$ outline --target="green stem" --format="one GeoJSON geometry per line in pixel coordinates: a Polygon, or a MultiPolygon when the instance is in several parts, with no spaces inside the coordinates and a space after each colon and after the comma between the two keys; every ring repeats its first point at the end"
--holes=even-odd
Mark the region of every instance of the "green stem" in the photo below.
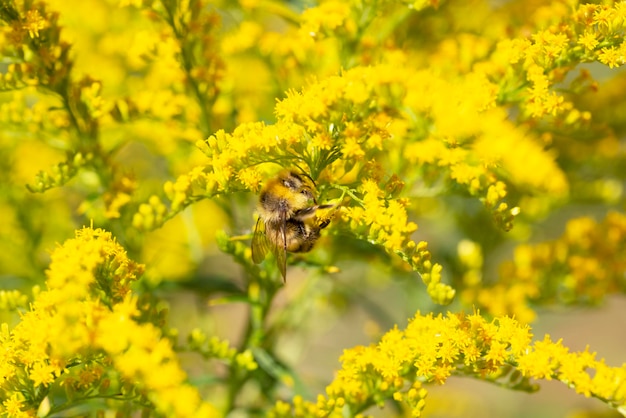
{"type": "MultiPolygon", "coordinates": [[[[244,338],[238,348],[238,352],[242,352],[248,349],[252,349],[256,347],[261,347],[265,339],[265,332],[264,330],[268,312],[278,288],[274,286],[264,288],[260,287],[258,300],[249,300],[250,306],[250,313],[244,338]]],[[[252,376],[250,372],[246,370],[242,370],[233,362],[229,368],[229,382],[228,393],[224,410],[226,414],[230,413],[234,408],[237,396],[241,391],[241,389],[252,376]]],[[[252,279],[251,284],[259,284],[258,277],[257,280],[252,279]]]]}
{"type": "Polygon", "coordinates": [[[340,198],[340,202],[344,200],[343,199],[346,194],[355,201],[361,205],[364,205],[364,201],[355,195],[351,188],[347,186],[336,185],[332,185],[331,187],[342,191],[342,195],[340,198]]]}

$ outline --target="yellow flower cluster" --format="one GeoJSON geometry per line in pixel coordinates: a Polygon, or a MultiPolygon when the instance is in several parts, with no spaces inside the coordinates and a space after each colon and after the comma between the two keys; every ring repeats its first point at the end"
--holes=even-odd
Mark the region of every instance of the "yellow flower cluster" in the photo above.
{"type": "Polygon", "coordinates": [[[223,92],[214,109],[221,114],[235,113],[238,123],[267,119],[270,114],[263,114],[263,108],[274,104],[274,97],[283,97],[284,91],[305,85],[313,77],[322,78],[336,74],[342,69],[350,69],[360,64],[369,65],[376,62],[379,54],[384,56],[387,51],[387,39],[383,34],[391,30],[386,15],[408,16],[429,7],[436,7],[440,1],[432,0],[414,1],[406,0],[401,2],[381,1],[372,4],[355,1],[326,0],[314,7],[308,7],[299,15],[290,7],[281,3],[252,1],[242,2],[242,10],[237,11],[242,20],[241,24],[228,33],[222,43],[222,48],[229,70],[225,77],[223,92]],[[270,25],[258,19],[259,13],[271,13],[283,22],[283,26],[270,25]],[[255,82],[251,83],[249,74],[251,70],[255,72],[255,82]]]}
{"type": "Polygon", "coordinates": [[[391,126],[397,118],[387,113],[386,109],[402,100],[403,82],[410,75],[391,71],[386,68],[361,68],[319,81],[301,92],[290,92],[287,98],[277,104],[276,113],[279,119],[274,125],[254,123],[240,125],[231,135],[220,131],[204,142],[198,144],[209,160],[206,166],[196,168],[173,183],[167,182],[164,189],[171,203],[169,213],[159,198],[153,197],[148,204],[142,205],[134,220],[134,226],[145,229],[153,228],[198,199],[241,190],[259,191],[263,179],[268,178],[266,163],[275,162],[282,165],[299,167],[322,181],[320,187],[328,191],[334,188],[346,191],[355,198],[353,206],[344,211],[344,218],[354,233],[399,255],[421,274],[431,296],[439,303],[450,303],[455,291],[440,282],[441,265],[431,263],[425,242],[417,244],[408,237],[418,228],[416,224],[408,220],[405,200],[391,198],[383,193],[378,184],[381,175],[375,167],[386,158],[384,151],[387,142],[393,148],[393,132],[391,126]],[[362,184],[355,189],[340,185],[354,174],[362,184]]]}
{"type": "Polygon", "coordinates": [[[356,22],[350,17],[351,9],[349,2],[327,1],[315,7],[305,10],[302,16],[302,21],[301,30],[313,37],[324,35],[325,30],[337,36],[335,31],[339,30],[345,33],[345,36],[354,36],[357,31],[356,22]]]}
{"type": "Polygon", "coordinates": [[[320,395],[316,403],[304,401],[296,396],[292,405],[279,401],[268,416],[275,417],[356,416],[372,405],[384,406],[385,401],[392,398],[403,404],[412,417],[420,417],[427,393],[425,386],[430,383],[442,384],[452,375],[473,377],[494,382],[513,389],[529,391],[537,390],[530,380],[559,380],[587,397],[593,396],[615,407],[624,407],[626,403],[626,367],[609,367],[587,350],[580,352],[571,352],[559,341],[555,343],[547,336],[541,341],[531,342],[532,336],[530,328],[508,317],[501,317],[489,322],[478,314],[422,315],[418,313],[409,323],[405,330],[393,329],[387,332],[376,345],[355,347],[345,350],[341,358],[342,366],[332,383],[327,387],[325,396],[320,395]]]}
{"type": "Polygon", "coordinates": [[[252,123],[242,124],[230,134],[219,131],[198,145],[208,159],[207,165],[197,167],[164,187],[169,207],[154,195],[134,216],[133,226],[146,230],[155,228],[198,199],[245,190],[257,192],[271,171],[267,163],[298,167],[320,181],[320,188],[327,192],[335,188],[348,191],[353,200],[344,212],[344,219],[356,235],[373,242],[400,256],[422,275],[432,297],[440,303],[449,303],[455,291],[440,283],[440,266],[431,262],[425,243],[418,244],[409,238],[417,226],[408,220],[405,200],[391,199],[381,192],[382,166],[400,174],[414,176],[416,163],[420,172],[431,170],[464,188],[493,212],[494,219],[507,231],[520,209],[505,202],[508,184],[558,199],[567,193],[568,186],[564,175],[539,140],[510,122],[505,111],[495,106],[499,90],[484,74],[475,73],[451,82],[428,71],[415,71],[396,62],[366,68],[360,67],[317,81],[301,91],[289,91],[286,98],[276,104],[276,124],[252,123]]]}
{"type": "MultiPolygon", "coordinates": [[[[236,408],[265,408],[270,397],[248,401],[248,386],[271,394],[294,377],[277,357],[276,343],[308,309],[288,289],[285,310],[271,309],[280,284],[266,263],[252,264],[249,234],[235,237],[212,231],[225,224],[237,233],[251,230],[254,195],[283,166],[302,170],[317,183],[320,203],[338,204],[327,212],[337,216],[323,233],[331,249],[342,233],[380,248],[392,256],[391,274],[407,268],[419,273],[433,302],[451,302],[456,290],[442,283],[442,271],[415,220],[439,209],[449,230],[442,253],[457,236],[463,301],[498,318],[490,323],[478,315],[416,316],[405,330],[392,329],[375,345],[345,350],[341,372],[316,403],[298,397],[275,405],[273,416],[358,416],[368,408],[393,399],[417,417],[423,409],[429,383],[444,383],[450,375],[464,375],[531,391],[530,379],[558,379],[587,396],[594,396],[624,411],[624,369],[608,367],[590,352],[574,353],[547,338],[531,345],[530,330],[524,324],[535,318],[531,304],[595,304],[623,288],[626,224],[623,214],[612,212],[600,223],[584,217],[570,221],[561,239],[517,247],[512,260],[501,265],[501,280],[489,289],[484,287],[485,264],[506,244],[505,234],[518,216],[517,239],[530,231],[530,222],[556,204],[573,205],[586,199],[619,207],[623,199],[624,76],[602,84],[591,77],[625,64],[626,1],[582,3],[576,0],[491,1],[387,0],[322,0],[313,8],[308,1],[111,0],[3,0],[0,9],[0,124],[1,171],[0,214],[3,223],[0,271],[20,285],[42,279],[43,249],[68,234],[78,216],[93,217],[128,240],[134,253],[145,255],[160,243],[149,233],[200,200],[217,198],[223,212],[210,202],[211,233],[190,216],[180,216],[185,225],[171,241],[184,255],[166,254],[181,279],[191,279],[209,241],[239,266],[223,278],[209,265],[207,289],[220,291],[221,302],[244,302],[249,308],[247,329],[239,351],[222,339],[194,329],[184,347],[221,363],[223,375],[207,378],[227,392],[226,415],[236,408]],[[477,201],[489,212],[500,230],[492,230],[473,205],[477,201]],[[165,183],[158,197],[155,191],[172,172],[179,177],[165,183]],[[60,207],[52,222],[41,214],[60,207]],[[586,63],[598,64],[573,74],[586,63]]],[[[16,325],[0,326],[0,416],[52,416],[94,399],[95,414],[123,413],[120,404],[164,416],[211,416],[217,413],[188,381],[175,353],[174,333],[163,326],[157,308],[133,295],[132,284],[143,271],[105,231],[86,228],[53,252],[45,290],[35,290],[31,301],[20,292],[0,291],[0,309],[22,313],[16,325]]],[[[306,297],[332,296],[345,282],[306,280],[306,297]]],[[[319,245],[315,254],[301,256],[309,267],[348,259],[319,245]]],[[[171,279],[175,276],[157,266],[155,276],[171,279]]]]}
{"type": "Polygon", "coordinates": [[[178,119],[198,125],[197,129],[205,136],[214,130],[216,119],[212,113],[212,108],[217,99],[224,70],[224,62],[218,48],[217,31],[220,21],[219,13],[202,0],[192,2],[152,2],[144,4],[133,4],[122,1],[121,6],[132,6],[146,9],[159,24],[162,32],[149,33],[142,31],[139,37],[134,38],[132,48],[128,54],[132,64],[145,72],[146,84],[151,88],[137,91],[135,96],[128,100],[131,106],[145,115],[152,115],[158,119],[167,120],[178,119]]]}
{"type": "MultiPolygon", "coordinates": [[[[38,86],[37,90],[30,88],[26,90],[25,96],[30,104],[21,108],[8,109],[7,103],[3,103],[3,119],[8,116],[14,123],[38,137],[47,138],[54,137],[54,148],[62,149],[66,155],[64,161],[54,164],[49,170],[40,170],[27,187],[32,192],[42,193],[49,189],[63,186],[83,171],[90,172],[83,178],[90,188],[102,186],[106,191],[97,190],[103,201],[97,202],[93,199],[84,199],[80,210],[99,219],[121,217],[121,209],[130,202],[135,185],[112,160],[110,155],[99,142],[100,130],[112,123],[114,117],[123,118],[118,105],[103,97],[103,83],[79,71],[73,72],[76,67],[69,51],[72,46],[61,35],[61,26],[54,5],[43,1],[36,5],[8,2],[3,5],[0,17],[7,24],[2,26],[2,54],[13,62],[2,78],[2,85],[8,89],[19,89],[28,86],[38,86]]],[[[13,97],[14,102],[25,97],[18,93],[13,97]]]]}
{"type": "Polygon", "coordinates": [[[545,116],[557,117],[563,121],[572,120],[572,115],[578,112],[562,93],[557,93],[555,86],[561,81],[570,69],[578,63],[597,61],[613,68],[624,64],[624,52],[626,44],[622,42],[623,32],[626,27],[626,10],[621,2],[608,2],[609,4],[578,4],[574,2],[566,8],[561,2],[556,2],[542,10],[547,19],[537,19],[537,28],[531,35],[504,40],[498,43],[496,52],[487,61],[480,63],[480,70],[499,80],[500,85],[508,86],[503,93],[503,97],[508,97],[514,101],[520,100],[526,117],[541,118],[545,116]],[[511,72],[511,65],[521,70],[511,72]],[[519,77],[525,73],[525,80],[519,77]]]}
{"type": "Polygon", "coordinates": [[[349,207],[342,211],[343,220],[348,224],[350,229],[356,236],[382,247],[392,254],[397,254],[415,270],[419,272],[430,296],[436,303],[447,304],[451,302],[456,292],[449,286],[441,283],[441,265],[432,262],[430,254],[424,241],[417,243],[410,238],[411,234],[417,230],[418,226],[413,222],[408,221],[406,209],[407,201],[402,199],[394,199],[386,197],[385,194],[373,180],[364,180],[358,191],[362,195],[358,206],[349,207]]]}
{"type": "Polygon", "coordinates": [[[562,344],[561,340],[553,342],[547,334],[543,340],[535,342],[528,351],[516,359],[516,367],[523,375],[537,380],[542,379],[549,380],[556,379],[572,388],[577,392],[587,397],[595,397],[620,410],[626,407],[626,367],[609,367],[603,359],[596,360],[596,354],[589,351],[588,346],[583,352],[572,352],[562,344]]]}
{"type": "Polygon", "coordinates": [[[23,25],[23,29],[27,30],[30,37],[34,38],[39,36],[39,31],[43,29],[47,26],[47,22],[43,19],[37,10],[31,10],[26,13],[26,20],[23,25]]]}
{"type": "Polygon", "coordinates": [[[170,340],[164,337],[161,330],[152,324],[139,322],[136,296],[132,294],[130,287],[142,272],[144,267],[129,259],[123,249],[108,232],[99,229],[85,228],[76,232],[76,238],[68,241],[53,252],[45,290],[37,294],[29,311],[22,315],[20,322],[12,330],[4,323],[0,337],[1,354],[0,371],[0,392],[4,400],[2,412],[14,417],[34,416],[34,411],[45,407],[52,411],[64,407],[61,399],[46,396],[55,387],[64,386],[70,395],[70,402],[97,397],[151,402],[158,411],[171,417],[211,416],[215,412],[211,406],[202,402],[196,389],[185,383],[185,374],[179,365],[170,340]],[[119,382],[112,382],[110,374],[106,376],[102,370],[111,366],[120,374],[119,382]],[[112,394],[116,385],[123,385],[126,396],[112,394]]]}
{"type": "Polygon", "coordinates": [[[535,313],[530,304],[597,304],[603,301],[607,295],[618,292],[621,288],[626,256],[626,216],[618,212],[610,212],[601,223],[587,217],[573,219],[568,222],[563,236],[556,240],[530,245],[526,244],[518,246],[515,250],[513,260],[503,263],[500,270],[500,281],[492,287],[470,288],[464,294],[465,303],[478,305],[493,315],[513,315],[523,322],[529,322],[535,319],[535,313]]]}
{"type": "Polygon", "coordinates": [[[549,194],[553,198],[563,197],[568,191],[567,181],[550,152],[546,151],[538,139],[511,123],[503,109],[494,106],[498,89],[482,75],[474,74],[454,82],[450,82],[427,72],[421,72],[408,87],[411,93],[407,99],[413,108],[420,109],[430,120],[433,132],[425,138],[406,145],[404,156],[412,163],[432,166],[443,171],[448,179],[462,186],[472,195],[479,197],[485,206],[493,212],[496,219],[506,231],[512,227],[512,219],[521,212],[519,207],[511,207],[503,201],[507,194],[507,183],[539,193],[549,194]]]}

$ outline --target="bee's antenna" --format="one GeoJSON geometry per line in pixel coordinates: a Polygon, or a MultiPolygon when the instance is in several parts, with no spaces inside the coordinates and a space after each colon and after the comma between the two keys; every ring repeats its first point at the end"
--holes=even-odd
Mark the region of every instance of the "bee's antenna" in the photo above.
{"type": "Polygon", "coordinates": [[[310,175],[305,172],[302,172],[303,175],[310,179],[314,186],[317,187],[317,185],[315,181],[310,175]]]}
{"type": "Polygon", "coordinates": [[[295,166],[299,172],[296,174],[301,175],[307,177],[313,184],[316,188],[317,186],[317,185],[315,181],[311,175],[307,173],[307,171],[303,169],[300,165],[294,163],[293,166],[295,166]]]}

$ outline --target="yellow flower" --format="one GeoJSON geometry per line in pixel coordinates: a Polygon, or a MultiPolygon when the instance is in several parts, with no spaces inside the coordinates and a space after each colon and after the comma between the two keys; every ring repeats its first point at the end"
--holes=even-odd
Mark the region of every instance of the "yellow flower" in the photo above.
{"type": "Polygon", "coordinates": [[[48,26],[48,22],[41,16],[38,10],[30,10],[26,12],[25,21],[23,28],[28,31],[30,37],[35,38],[39,37],[39,31],[46,28],[48,26]]]}
{"type": "Polygon", "coordinates": [[[329,32],[339,28],[352,34],[356,29],[355,23],[349,18],[350,12],[350,4],[338,1],[327,1],[316,7],[305,10],[302,15],[302,25],[301,30],[313,37],[319,36],[326,30],[329,32]]]}
{"type": "Polygon", "coordinates": [[[600,8],[596,10],[593,16],[593,21],[601,27],[605,27],[610,30],[612,26],[614,10],[605,6],[600,8]]]}
{"type": "Polygon", "coordinates": [[[508,344],[509,343],[496,341],[490,345],[488,353],[485,356],[485,360],[492,362],[492,364],[497,365],[502,365],[508,354],[507,352],[508,344]]]}
{"type": "Polygon", "coordinates": [[[564,356],[558,371],[558,379],[564,383],[573,385],[577,393],[580,393],[589,398],[594,390],[592,378],[588,372],[589,368],[593,368],[596,364],[595,357],[595,353],[589,353],[589,347],[586,347],[585,351],[581,353],[569,353],[564,356]]]}
{"type": "MultiPolygon", "coordinates": [[[[426,397],[425,383],[443,384],[450,375],[467,373],[471,376],[491,379],[490,375],[497,379],[499,367],[513,367],[528,378],[549,380],[557,379],[587,396],[596,396],[608,402],[622,404],[626,398],[626,391],[618,389],[626,374],[626,368],[609,368],[601,361],[595,360],[595,354],[587,351],[572,353],[560,342],[553,343],[549,336],[532,344],[530,328],[509,317],[499,317],[489,323],[476,311],[473,315],[456,314],[440,315],[415,315],[404,331],[395,327],[384,335],[378,345],[360,346],[345,350],[341,357],[342,367],[336,374],[334,381],[327,387],[325,396],[320,395],[316,404],[304,402],[299,398],[294,398],[294,407],[302,408],[304,416],[315,416],[322,413],[326,416],[335,416],[346,403],[353,411],[376,403],[380,404],[380,399],[392,398],[400,402],[406,402],[415,416],[419,416],[426,397]]],[[[282,402],[278,402],[272,412],[275,416],[287,416],[291,409],[282,402]]]]}
{"type": "Polygon", "coordinates": [[[535,33],[531,36],[536,45],[542,49],[542,55],[546,58],[551,61],[559,57],[564,52],[569,40],[566,34],[562,32],[554,33],[548,30],[535,33]]]}
{"type": "Polygon", "coordinates": [[[322,132],[314,135],[311,140],[311,145],[315,148],[322,150],[329,150],[332,148],[333,142],[329,134],[322,132]]]}
{"type": "Polygon", "coordinates": [[[251,167],[240,170],[237,175],[240,182],[248,189],[256,193],[260,190],[261,184],[264,179],[262,174],[254,167],[251,167]]]}
{"type": "Polygon", "coordinates": [[[58,369],[48,364],[41,362],[36,362],[32,367],[29,374],[30,379],[33,381],[35,386],[43,385],[47,386],[54,381],[55,378],[54,373],[58,372],[58,369]]]}
{"type": "Polygon", "coordinates": [[[8,417],[20,417],[25,415],[22,410],[23,406],[23,397],[18,393],[13,393],[10,398],[5,399],[2,404],[4,408],[3,412],[7,414],[8,417]]]}
{"type": "Polygon", "coordinates": [[[500,316],[497,321],[499,327],[498,332],[502,339],[508,343],[508,349],[513,356],[519,356],[526,352],[531,342],[532,336],[530,332],[530,327],[508,316],[500,316]]]}
{"type": "Polygon", "coordinates": [[[351,137],[346,139],[345,143],[342,148],[342,152],[344,157],[349,159],[354,158],[358,159],[364,156],[365,153],[358,141],[357,138],[351,137]]]}
{"type": "MultiPolygon", "coordinates": [[[[76,232],[76,238],[68,241],[52,253],[47,285],[49,290],[38,293],[29,311],[24,314],[11,334],[3,327],[0,341],[5,358],[13,369],[0,368],[4,380],[19,378],[19,373],[26,373],[35,386],[49,386],[62,376],[66,363],[79,359],[86,364],[92,362],[113,365],[127,382],[137,382],[138,389],[145,392],[162,414],[174,417],[187,417],[196,412],[205,414],[214,411],[210,405],[202,403],[196,389],[185,383],[186,376],[178,362],[169,340],[162,337],[160,330],[150,323],[140,324],[134,319],[138,314],[137,297],[130,293],[129,283],[137,278],[143,267],[128,259],[125,252],[108,232],[99,229],[85,228],[76,232]]],[[[70,379],[65,383],[74,390],[90,390],[90,382],[95,382],[103,373],[97,365],[91,369],[84,369],[77,384],[72,384],[70,379]]],[[[18,408],[14,401],[8,406],[18,408]]],[[[13,379],[6,384],[17,384],[13,379]]]]}
{"type": "MultiPolygon", "coordinates": [[[[610,212],[601,223],[587,217],[575,218],[569,221],[562,237],[555,240],[532,245],[520,245],[515,250],[513,259],[501,265],[501,281],[492,288],[483,288],[477,292],[477,303],[496,315],[515,315],[522,323],[534,320],[535,314],[529,305],[531,301],[537,304],[546,301],[553,303],[555,298],[562,303],[597,303],[616,290],[624,269],[617,260],[623,259],[625,250],[622,244],[626,236],[626,216],[618,212],[610,212]],[[555,280],[554,271],[560,271],[560,280],[555,280]]],[[[475,303],[471,294],[465,293],[469,303],[475,303]]]]}
{"type": "Polygon", "coordinates": [[[609,68],[615,68],[624,64],[625,62],[625,58],[621,50],[611,46],[612,47],[605,47],[601,49],[598,55],[598,61],[604,64],[609,66],[609,68]]]}
{"type": "Polygon", "coordinates": [[[589,30],[585,30],[585,31],[578,39],[578,43],[584,46],[586,50],[591,51],[595,49],[595,48],[599,43],[595,33],[589,30]]]}

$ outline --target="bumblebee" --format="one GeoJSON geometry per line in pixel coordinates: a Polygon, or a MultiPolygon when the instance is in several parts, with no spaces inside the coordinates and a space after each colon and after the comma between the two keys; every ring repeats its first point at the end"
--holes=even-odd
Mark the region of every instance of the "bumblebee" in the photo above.
{"type": "Polygon", "coordinates": [[[284,281],[286,281],[286,252],[307,252],[311,250],[320,236],[320,231],[330,223],[330,219],[317,217],[317,210],[333,207],[331,205],[318,205],[316,199],[316,188],[311,178],[292,170],[284,170],[276,177],[268,181],[261,191],[257,210],[258,218],[252,240],[251,248],[253,261],[258,264],[263,261],[269,249],[274,255],[284,281]]]}

